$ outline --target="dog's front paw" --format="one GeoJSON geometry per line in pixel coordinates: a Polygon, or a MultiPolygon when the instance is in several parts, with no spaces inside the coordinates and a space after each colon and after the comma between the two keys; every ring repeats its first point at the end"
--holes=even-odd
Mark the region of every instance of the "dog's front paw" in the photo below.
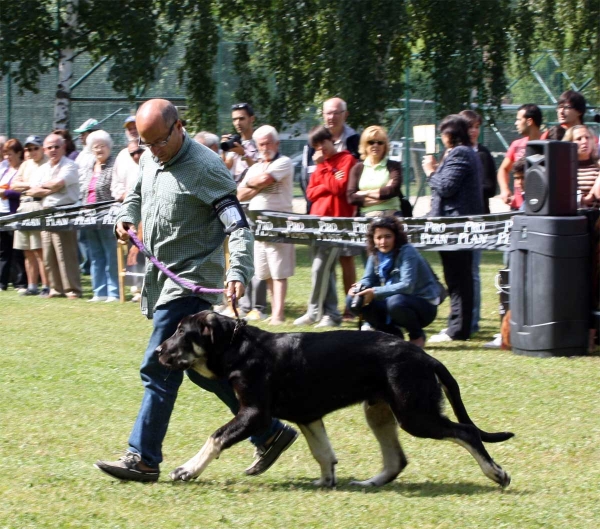
{"type": "Polygon", "coordinates": [[[173,481],[189,481],[198,477],[194,473],[184,466],[181,466],[172,471],[169,475],[173,481]]]}
{"type": "Polygon", "coordinates": [[[335,478],[329,477],[323,478],[313,481],[313,485],[319,487],[323,487],[332,488],[336,486],[336,482],[335,478]]]}

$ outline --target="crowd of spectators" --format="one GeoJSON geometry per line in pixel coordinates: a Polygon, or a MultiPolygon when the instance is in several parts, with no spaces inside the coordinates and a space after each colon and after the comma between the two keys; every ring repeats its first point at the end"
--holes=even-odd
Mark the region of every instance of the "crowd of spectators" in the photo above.
{"type": "MultiPolygon", "coordinates": [[[[340,264],[344,292],[353,300],[356,282],[355,252],[324,246],[311,246],[311,289],[305,313],[292,323],[300,326],[335,327],[360,315],[374,328],[400,333],[403,326],[415,344],[425,342],[423,329],[437,313],[431,278],[393,218],[410,215],[410,204],[402,194],[402,165],[389,159],[390,140],[382,125],[367,126],[360,135],[346,123],[350,115],[345,101],[337,97],[325,101],[322,109],[323,123],[310,131],[303,155],[300,183],[309,214],[327,217],[358,215],[389,220],[374,222],[368,234],[368,251],[361,251],[366,270],[361,283],[365,307],[355,311],[349,302],[338,307],[335,265],[340,264]],[[428,305],[408,303],[418,284],[428,305]],[[399,278],[385,268],[390,265],[399,278]]],[[[498,169],[489,150],[479,142],[482,116],[471,109],[446,117],[438,126],[444,150],[440,157],[426,156],[422,163],[431,191],[431,216],[446,217],[490,213],[489,201],[497,195],[514,210],[522,209],[525,190],[525,151],[528,140],[555,139],[576,143],[578,156],[577,180],[579,207],[600,206],[600,170],[597,139],[584,122],[586,103],[583,95],[569,90],[558,98],[556,126],[544,128],[541,110],[534,104],[523,105],[517,110],[515,126],[521,137],[512,143],[498,169]]],[[[95,119],[88,119],[74,132],[84,148],[78,152],[70,132],[56,129],[43,139],[32,135],[24,140],[2,138],[3,161],[0,165],[0,214],[37,211],[50,206],[93,203],[108,200],[123,201],[138,179],[140,159],[146,150],[139,140],[135,116],[128,116],[123,123],[126,146],[117,153],[113,152],[114,140],[95,119]]],[[[10,282],[24,296],[81,298],[81,273],[90,272],[93,292],[90,302],[112,302],[120,298],[114,233],[107,229],[89,229],[78,231],[0,231],[0,290],[6,290],[10,282]]],[[[291,160],[280,152],[279,131],[266,124],[255,130],[256,115],[250,103],[237,103],[230,108],[234,134],[217,135],[203,130],[192,138],[216,154],[236,184],[238,201],[247,202],[250,210],[292,211],[294,169],[291,160]]],[[[271,326],[285,322],[285,301],[289,280],[295,272],[295,246],[255,241],[255,272],[239,305],[241,315],[252,321],[268,319],[271,326]],[[268,316],[268,295],[272,313],[268,316]]],[[[481,304],[479,270],[481,252],[466,250],[440,253],[451,303],[448,327],[429,341],[465,340],[478,330],[481,304]]],[[[144,260],[135,247],[130,248],[127,263],[141,272],[144,260]]],[[[136,277],[133,289],[136,301],[140,299],[141,281],[136,277]]],[[[233,316],[232,307],[224,303],[217,310],[233,316]]]]}

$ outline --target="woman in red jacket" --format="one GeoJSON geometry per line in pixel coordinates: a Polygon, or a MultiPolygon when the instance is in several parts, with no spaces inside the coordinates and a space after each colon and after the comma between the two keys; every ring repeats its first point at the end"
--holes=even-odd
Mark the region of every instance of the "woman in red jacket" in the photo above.
{"type": "MultiPolygon", "coordinates": [[[[348,202],[346,196],[349,172],[357,161],[346,149],[338,153],[333,143],[331,133],[325,126],[317,126],[309,132],[309,143],[323,158],[323,162],[319,163],[312,174],[306,191],[307,199],[312,203],[310,213],[320,217],[354,217],[356,208],[348,202]]],[[[294,325],[309,325],[317,322],[317,327],[335,327],[340,325],[342,317],[338,309],[334,266],[339,256],[340,248],[331,246],[314,246],[313,251],[313,262],[311,270],[312,286],[306,313],[294,321],[294,325]]]]}

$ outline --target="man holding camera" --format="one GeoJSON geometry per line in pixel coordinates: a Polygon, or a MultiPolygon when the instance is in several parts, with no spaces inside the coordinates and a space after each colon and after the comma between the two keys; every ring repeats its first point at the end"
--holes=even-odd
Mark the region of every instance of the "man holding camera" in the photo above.
{"type": "Polygon", "coordinates": [[[232,122],[237,134],[232,134],[223,135],[221,139],[221,156],[226,166],[230,170],[236,184],[239,184],[245,171],[256,162],[258,153],[256,145],[252,137],[254,131],[253,126],[255,119],[254,111],[248,103],[237,103],[232,106],[232,122]]]}
{"type": "MultiPolygon", "coordinates": [[[[247,103],[237,103],[232,106],[232,122],[237,134],[222,136],[220,145],[222,158],[225,164],[230,171],[235,182],[238,186],[249,168],[258,161],[258,149],[253,139],[255,115],[252,106],[247,103]]],[[[259,321],[266,318],[267,293],[267,282],[254,277],[247,286],[245,296],[239,300],[239,309],[248,321],[259,321]]],[[[234,316],[233,309],[229,307],[222,313],[229,316],[234,316]]]]}

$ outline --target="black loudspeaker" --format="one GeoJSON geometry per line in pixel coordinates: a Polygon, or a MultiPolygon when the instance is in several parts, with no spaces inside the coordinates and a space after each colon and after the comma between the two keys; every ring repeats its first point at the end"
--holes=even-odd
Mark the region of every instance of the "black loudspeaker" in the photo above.
{"type": "Polygon", "coordinates": [[[527,142],[525,158],[526,162],[525,185],[525,211],[527,215],[552,216],[573,216],[577,214],[577,146],[571,142],[537,140],[527,142]]]}

